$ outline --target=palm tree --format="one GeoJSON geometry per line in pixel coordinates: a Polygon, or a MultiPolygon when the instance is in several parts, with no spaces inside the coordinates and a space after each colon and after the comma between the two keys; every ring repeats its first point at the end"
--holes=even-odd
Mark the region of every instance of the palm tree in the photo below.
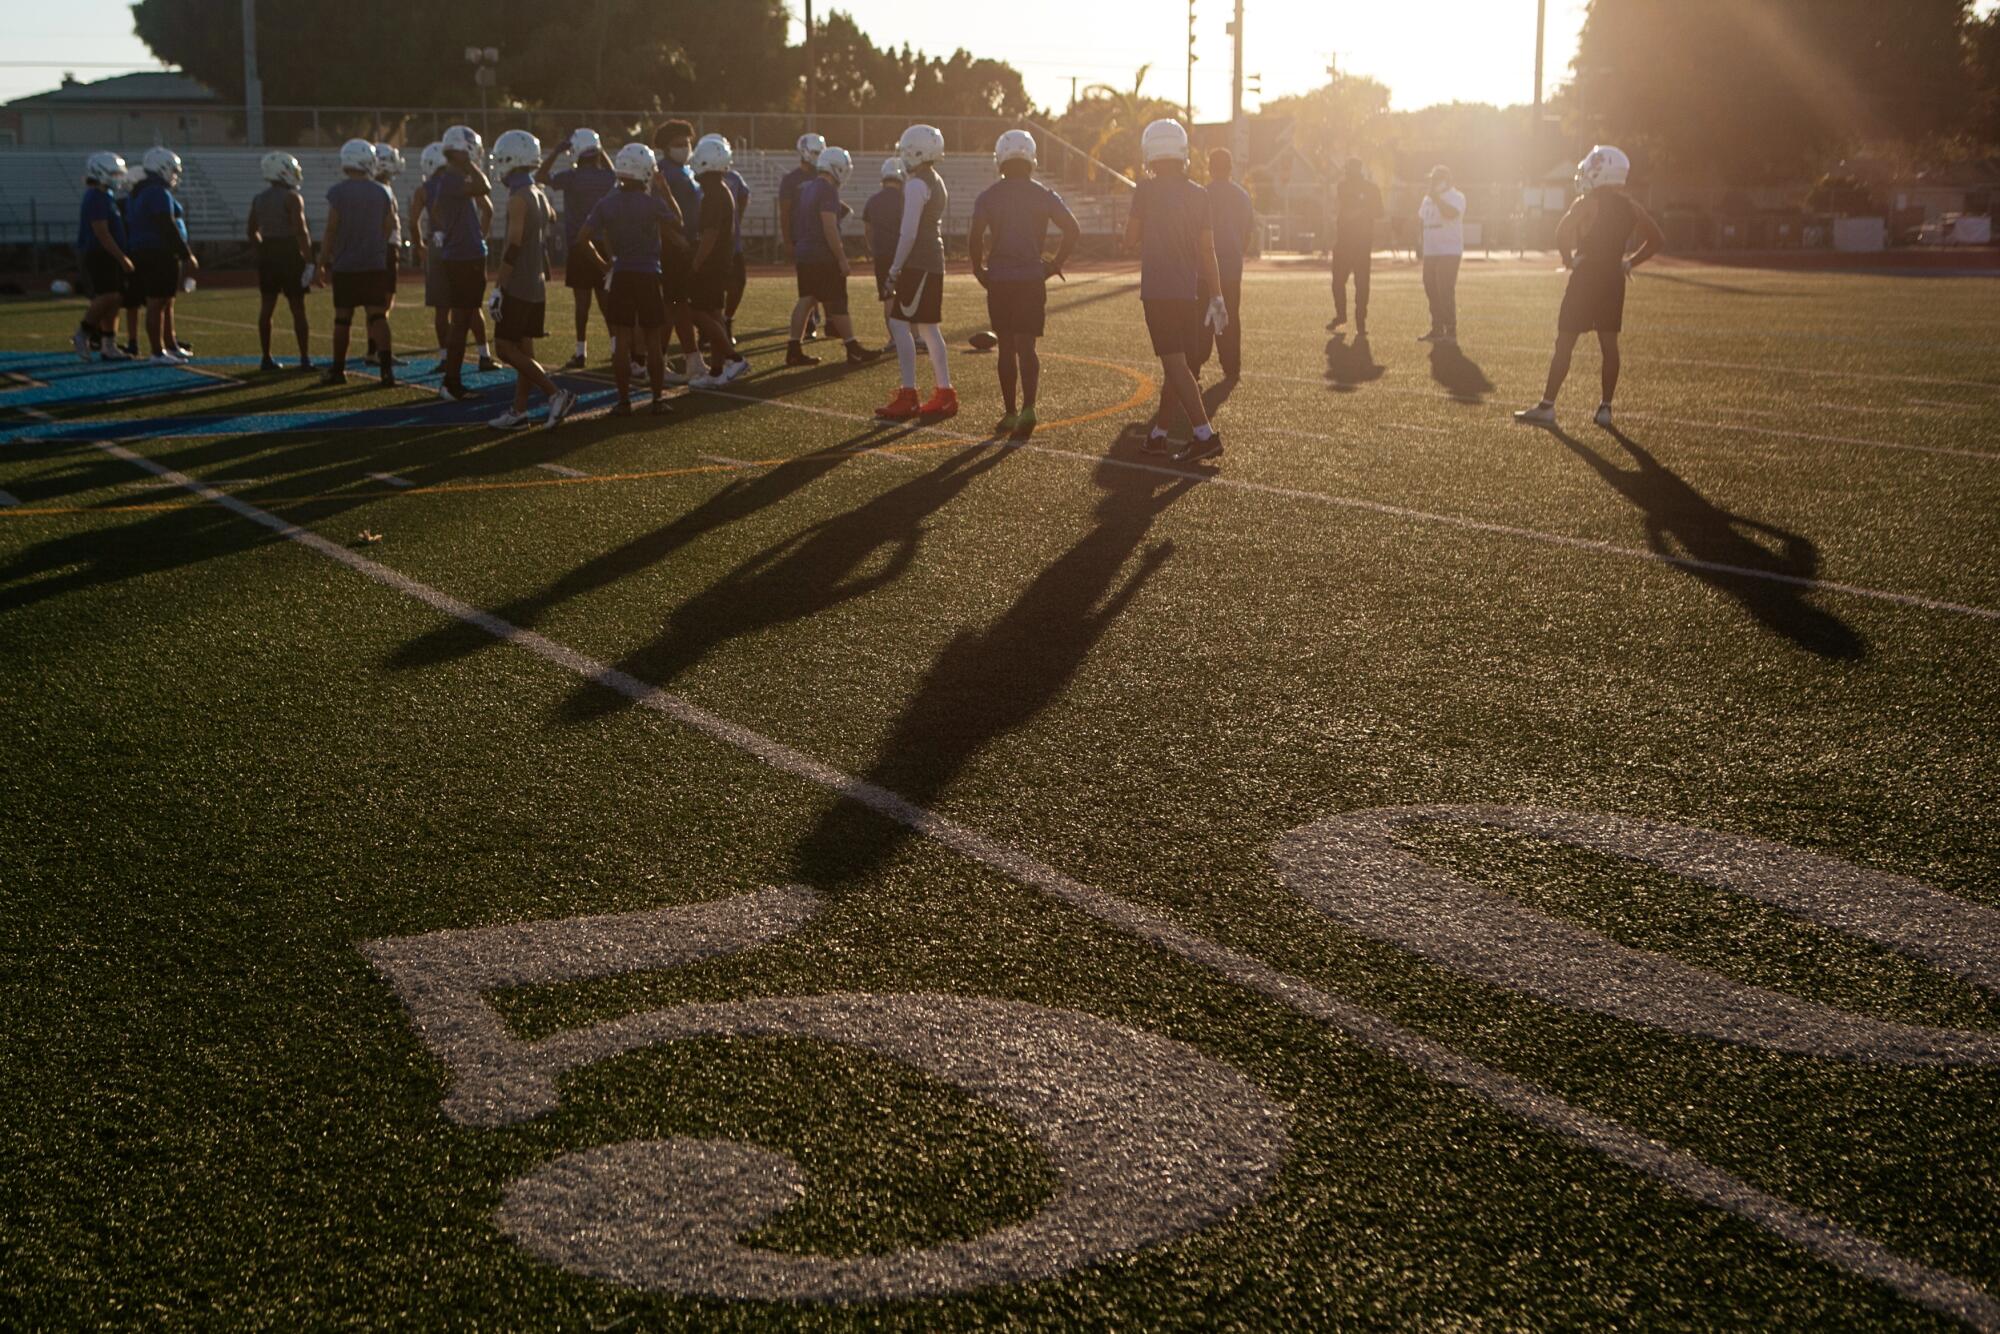
{"type": "Polygon", "coordinates": [[[1129,90],[1102,83],[1085,88],[1077,105],[1063,119],[1065,133],[1090,146],[1087,179],[1093,182],[1098,178],[1098,164],[1132,165],[1137,135],[1150,120],[1173,116],[1176,110],[1166,102],[1143,94],[1143,84],[1151,65],[1140,66],[1129,90]]]}

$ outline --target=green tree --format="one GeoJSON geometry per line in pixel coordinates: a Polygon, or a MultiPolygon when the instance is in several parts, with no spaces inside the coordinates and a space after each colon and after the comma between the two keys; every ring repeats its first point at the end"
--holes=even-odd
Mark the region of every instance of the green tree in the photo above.
{"type": "Polygon", "coordinates": [[[1382,137],[1388,123],[1390,90],[1372,78],[1337,73],[1330,82],[1306,94],[1274,99],[1264,104],[1262,114],[1293,120],[1292,144],[1324,172],[1330,172],[1349,156],[1357,156],[1372,162],[1381,156],[1382,137]]]}
{"type": "Polygon", "coordinates": [[[1182,110],[1177,104],[1144,94],[1143,86],[1151,66],[1139,67],[1129,89],[1102,83],[1084,88],[1078,100],[1057,123],[1057,130],[1064,138],[1086,149],[1092,158],[1086,176],[1093,181],[1099,178],[1098,162],[1135,179],[1142,169],[1140,139],[1144,126],[1158,119],[1179,119],[1182,110]]]}
{"type": "Polygon", "coordinates": [[[1974,87],[1975,107],[1970,129],[1975,139],[1989,148],[2000,148],[2000,9],[1970,24],[1967,33],[1967,53],[1970,71],[1969,77],[1974,87]]]}
{"type": "Polygon", "coordinates": [[[1655,165],[1740,185],[1796,176],[1847,146],[1868,139],[1915,142],[1962,129],[1969,100],[1962,37],[1971,18],[1968,0],[1592,0],[1581,36],[1570,98],[1573,129],[1647,151],[1655,165]]]}

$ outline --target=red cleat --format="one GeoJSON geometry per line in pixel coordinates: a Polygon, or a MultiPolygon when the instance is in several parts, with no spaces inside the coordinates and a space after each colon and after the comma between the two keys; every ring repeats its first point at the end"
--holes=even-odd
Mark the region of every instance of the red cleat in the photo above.
{"type": "Polygon", "coordinates": [[[927,417],[948,418],[956,415],[959,410],[959,403],[954,388],[940,387],[935,390],[932,396],[918,411],[921,416],[927,417]]]}
{"type": "Polygon", "coordinates": [[[879,419],[891,421],[904,421],[917,417],[921,411],[918,397],[915,388],[899,388],[888,404],[876,410],[874,415],[879,419]]]}

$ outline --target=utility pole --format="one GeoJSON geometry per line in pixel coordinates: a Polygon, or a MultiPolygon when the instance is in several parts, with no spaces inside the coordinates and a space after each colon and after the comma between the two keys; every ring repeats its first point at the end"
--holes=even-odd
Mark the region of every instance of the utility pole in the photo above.
{"type": "Polygon", "coordinates": [[[1245,75],[1244,70],[1244,0],[1235,0],[1234,16],[1229,28],[1233,46],[1231,106],[1231,149],[1239,176],[1247,170],[1249,145],[1248,127],[1243,105],[1245,75]]]}
{"type": "Polygon", "coordinates": [[[805,90],[805,103],[807,127],[809,131],[813,129],[816,111],[816,67],[812,0],[804,0],[806,85],[805,90]]]}
{"type": "Polygon", "coordinates": [[[257,44],[255,24],[255,0],[241,0],[246,135],[251,145],[262,145],[265,140],[263,93],[257,62],[257,44]]]}
{"type": "Polygon", "coordinates": [[[1538,137],[1542,121],[1544,98],[1544,61],[1547,0],[1538,0],[1537,7],[1536,40],[1534,59],[1534,91],[1533,102],[1535,131],[1538,137]]]}
{"type": "Polygon", "coordinates": [[[1193,88],[1194,66],[1197,60],[1195,28],[1196,20],[1196,9],[1195,0],[1188,0],[1188,31],[1186,77],[1186,91],[1184,109],[1186,121],[1191,131],[1194,124],[1193,88]]]}

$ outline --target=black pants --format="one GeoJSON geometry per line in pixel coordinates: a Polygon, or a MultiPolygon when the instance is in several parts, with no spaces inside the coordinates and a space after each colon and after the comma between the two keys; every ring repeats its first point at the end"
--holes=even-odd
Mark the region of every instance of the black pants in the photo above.
{"type": "Polygon", "coordinates": [[[1228,315],[1228,327],[1215,338],[1215,350],[1222,373],[1230,379],[1240,378],[1242,337],[1241,310],[1242,283],[1240,274],[1233,277],[1224,276],[1222,280],[1223,293],[1228,315]]]}
{"type": "Polygon", "coordinates": [[[1336,318],[1346,319],[1348,307],[1346,286],[1350,276],[1353,282],[1355,316],[1360,323],[1366,324],[1370,304],[1372,252],[1358,248],[1345,249],[1337,247],[1333,252],[1332,267],[1332,281],[1336,318]]]}
{"type": "Polygon", "coordinates": [[[1462,262],[1461,255],[1434,256],[1426,256],[1423,262],[1424,285],[1429,307],[1433,332],[1456,335],[1456,284],[1462,262]]]}

